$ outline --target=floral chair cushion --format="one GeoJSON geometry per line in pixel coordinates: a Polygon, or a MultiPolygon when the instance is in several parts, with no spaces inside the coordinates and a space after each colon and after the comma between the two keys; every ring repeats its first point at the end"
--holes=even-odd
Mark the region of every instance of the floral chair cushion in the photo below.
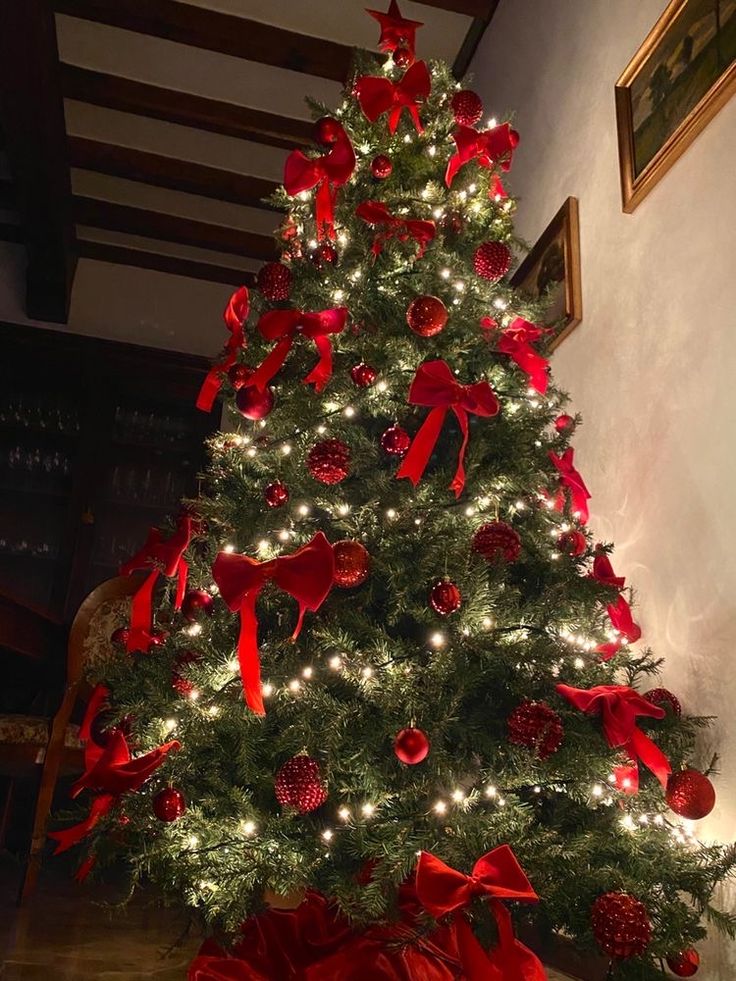
{"type": "MultiPolygon", "coordinates": [[[[31,745],[46,746],[49,738],[51,720],[42,717],[23,715],[0,715],[0,744],[31,745]]],[[[71,749],[81,748],[78,725],[68,724],[65,733],[65,747],[71,749]]]]}

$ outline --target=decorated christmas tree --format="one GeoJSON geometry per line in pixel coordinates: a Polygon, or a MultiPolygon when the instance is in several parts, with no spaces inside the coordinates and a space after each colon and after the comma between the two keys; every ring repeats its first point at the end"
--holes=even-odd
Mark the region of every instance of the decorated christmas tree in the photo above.
{"type": "Polygon", "coordinates": [[[611,959],[611,977],[644,979],[694,975],[708,920],[732,933],[735,920],[712,905],[713,891],[736,865],[733,848],[698,843],[693,824],[715,804],[707,761],[698,756],[695,736],[705,720],[684,715],[675,695],[655,684],[660,662],[641,642],[624,579],[613,571],[610,544],[596,544],[587,526],[589,496],[570,445],[578,422],[551,380],[545,349],[554,332],[538,326],[543,310],[510,287],[514,203],[503,184],[520,138],[508,121],[486,120],[480,97],[456,84],[445,65],[416,60],[416,22],[403,19],[394,0],[388,12],[373,12],[386,62],[359,61],[338,109],[315,105],[314,149],[290,153],[276,203],[288,213],[278,233],[282,259],[261,268],[255,290],[238,289],[226,309],[227,346],[202,386],[200,409],[223,397],[228,428],[213,439],[205,489],[170,528],[155,531],[122,572],[142,576],[128,625],[114,634],[117,653],[97,687],[85,720],[87,770],[73,790],[90,793],[83,821],[52,833],[60,850],[82,843],[84,872],[124,854],[134,881],[150,878],[170,897],[199,911],[221,937],[241,933],[230,953],[207,947],[192,967],[192,978],[459,978],[537,981],[546,975],[536,955],[517,938],[560,936],[611,959]]]}

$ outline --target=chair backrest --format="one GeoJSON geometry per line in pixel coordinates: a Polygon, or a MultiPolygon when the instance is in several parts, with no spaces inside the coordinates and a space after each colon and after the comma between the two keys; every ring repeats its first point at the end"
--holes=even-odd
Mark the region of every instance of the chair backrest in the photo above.
{"type": "MultiPolygon", "coordinates": [[[[80,681],[88,656],[87,643],[94,620],[102,614],[104,608],[130,599],[140,586],[143,577],[137,575],[115,577],[105,581],[89,593],[79,608],[72,622],[69,634],[67,666],[67,684],[73,684],[80,681]]],[[[109,632],[102,643],[110,645],[109,632]]],[[[115,626],[123,625],[119,621],[115,626]]]]}

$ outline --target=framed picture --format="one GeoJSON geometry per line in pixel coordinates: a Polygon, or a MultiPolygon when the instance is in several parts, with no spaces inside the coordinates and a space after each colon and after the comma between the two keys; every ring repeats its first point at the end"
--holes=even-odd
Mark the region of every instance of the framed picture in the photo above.
{"type": "Polygon", "coordinates": [[[559,325],[558,333],[551,345],[553,350],[582,320],[582,300],[578,201],[576,197],[568,197],[526,257],[511,277],[511,285],[536,298],[546,293],[550,304],[545,320],[548,325],[559,325]]]}
{"type": "Polygon", "coordinates": [[[623,211],[631,213],[736,90],[736,0],[672,0],[616,84],[615,90],[623,211]]]}

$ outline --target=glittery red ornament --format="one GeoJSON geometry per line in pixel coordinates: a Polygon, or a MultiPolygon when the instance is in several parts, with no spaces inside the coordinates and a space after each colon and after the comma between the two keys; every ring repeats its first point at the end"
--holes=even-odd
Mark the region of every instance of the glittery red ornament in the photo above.
{"type": "Polygon", "coordinates": [[[322,243],[310,254],[310,258],[317,267],[322,268],[324,264],[335,265],[338,259],[338,253],[336,248],[329,243],[322,243]]]}
{"type": "Polygon", "coordinates": [[[278,801],[282,806],[296,809],[301,814],[309,813],[319,807],[327,800],[328,794],[318,762],[307,755],[298,755],[285,762],[277,772],[274,785],[275,795],[278,801]]]}
{"type": "Polygon", "coordinates": [[[350,468],[351,454],[349,446],[339,439],[328,439],[316,443],[309,452],[307,459],[307,464],[310,474],[321,483],[329,485],[340,483],[348,476],[350,468]]]}
{"type": "Polygon", "coordinates": [[[286,485],[280,479],[268,484],[264,489],[264,498],[269,508],[277,508],[282,506],[288,502],[289,498],[289,491],[286,485]]]}
{"type": "Polygon", "coordinates": [[[163,645],[169,637],[169,633],[164,630],[152,631],[149,640],[149,646],[157,647],[163,645]]]}
{"type": "Polygon", "coordinates": [[[668,779],[665,797],[668,805],[677,815],[690,820],[698,820],[703,818],[711,812],[715,804],[716,796],[714,787],[709,778],[699,771],[690,768],[673,773],[668,779]]]}
{"type": "Polygon", "coordinates": [[[575,557],[582,555],[585,551],[587,547],[587,541],[584,534],[578,530],[571,530],[560,535],[558,539],[558,546],[560,551],[570,556],[575,557]]]}
{"type": "Polygon", "coordinates": [[[152,808],[156,817],[161,821],[167,823],[172,823],[181,817],[186,812],[186,801],[182,792],[171,786],[160,791],[152,800],[152,808]]]}
{"type": "Polygon", "coordinates": [[[188,651],[186,650],[179,653],[174,660],[172,671],[172,687],[181,697],[185,698],[191,696],[196,689],[196,685],[188,678],[183,675],[181,671],[185,671],[187,666],[198,662],[202,660],[202,653],[195,651],[188,651]]]}
{"type": "Polygon", "coordinates": [[[430,604],[433,610],[441,616],[447,616],[455,612],[460,608],[462,600],[460,591],[456,584],[449,580],[443,579],[434,583],[430,590],[429,599],[430,604]]]}
{"type": "Polygon", "coordinates": [[[671,692],[665,688],[660,687],[652,689],[644,693],[643,697],[651,703],[662,707],[669,711],[675,717],[680,717],[682,712],[681,705],[677,697],[671,692]]]}
{"type": "Polygon", "coordinates": [[[463,215],[457,211],[447,211],[439,221],[439,225],[443,233],[448,237],[455,237],[461,234],[465,226],[463,215]]]}
{"type": "Polygon", "coordinates": [[[315,122],[313,130],[314,139],[319,144],[323,146],[330,146],[337,142],[344,130],[338,120],[332,117],[322,117],[315,122]]]}
{"type": "Polygon", "coordinates": [[[484,557],[488,562],[501,558],[507,562],[513,562],[518,559],[521,549],[521,539],[517,532],[509,525],[501,521],[494,521],[481,525],[476,531],[472,540],[472,549],[484,557]]]}
{"type": "Polygon", "coordinates": [[[567,414],[562,414],[557,417],[554,423],[555,427],[558,432],[562,432],[571,427],[574,421],[573,417],[567,414]]]}
{"type": "Polygon", "coordinates": [[[560,716],[544,702],[537,702],[525,700],[512,711],[507,720],[509,742],[521,745],[533,751],[539,759],[545,760],[559,749],[564,737],[564,732],[560,716]]]}
{"type": "Polygon", "coordinates": [[[373,159],[370,166],[371,172],[373,177],[378,180],[385,180],[392,174],[393,166],[391,159],[387,155],[380,154],[373,159]]]}
{"type": "Polygon", "coordinates": [[[233,388],[237,391],[244,386],[252,374],[252,369],[243,363],[237,363],[228,368],[228,378],[233,388]]]}
{"type": "Polygon", "coordinates": [[[473,259],[474,269],[477,275],[492,282],[500,280],[509,270],[511,263],[511,252],[503,242],[490,241],[481,244],[475,251],[473,259]]]}
{"type": "Polygon", "coordinates": [[[460,90],[453,95],[450,104],[456,123],[463,126],[473,126],[481,119],[483,112],[483,103],[479,96],[474,92],[470,90],[460,90]]]}
{"type": "Polygon", "coordinates": [[[275,302],[287,300],[290,295],[292,280],[292,271],[285,265],[278,262],[270,262],[261,267],[257,275],[257,288],[266,299],[275,302]]]}
{"type": "Polygon", "coordinates": [[[698,971],[700,963],[700,958],[698,953],[694,948],[689,948],[670,956],[666,957],[666,961],[667,965],[674,975],[678,977],[693,977],[698,971]]]}
{"type": "Polygon", "coordinates": [[[407,68],[414,62],[414,57],[410,49],[405,47],[397,47],[393,53],[393,60],[397,67],[402,68],[407,68]]]}
{"type": "Polygon", "coordinates": [[[408,307],[406,317],[409,327],[418,335],[424,337],[431,337],[442,331],[448,321],[448,312],[442,300],[434,296],[428,295],[423,295],[415,298],[408,307]]]}
{"type": "Polygon", "coordinates": [[[622,892],[610,892],[597,897],[591,909],[591,923],[595,940],[604,952],[610,957],[623,959],[641,955],[649,945],[652,935],[652,928],[646,907],[637,898],[622,892]]]}
{"type": "Polygon", "coordinates": [[[110,638],[111,643],[125,647],[127,644],[130,634],[129,628],[120,626],[120,627],[115,629],[111,635],[110,638]]]}
{"type": "Polygon", "coordinates": [[[423,761],[428,755],[430,748],[430,742],[423,730],[413,727],[408,727],[399,731],[395,738],[393,747],[396,756],[403,763],[409,765],[415,765],[423,761]]]}
{"type": "Polygon", "coordinates": [[[247,419],[256,421],[264,418],[270,414],[274,404],[274,393],[269,387],[262,391],[254,387],[243,387],[237,391],[235,399],[238,411],[247,419]]]}
{"type": "Polygon", "coordinates": [[[370,555],[368,551],[361,543],[354,540],[340,540],[333,545],[334,561],[334,583],[341,588],[353,588],[365,582],[368,577],[370,569],[370,555]]]}
{"type": "Polygon", "coordinates": [[[365,363],[361,362],[351,368],[350,373],[353,383],[360,388],[366,388],[372,386],[375,382],[377,375],[376,369],[365,363]]]}
{"type": "Polygon", "coordinates": [[[383,433],[380,439],[380,444],[382,448],[387,454],[395,456],[404,456],[408,450],[411,443],[411,439],[409,435],[401,426],[394,424],[383,433]]]}
{"type": "Polygon", "coordinates": [[[189,622],[193,622],[199,619],[202,614],[212,616],[214,605],[214,601],[212,595],[205,590],[197,589],[187,591],[183,598],[181,610],[183,615],[189,622]]]}

